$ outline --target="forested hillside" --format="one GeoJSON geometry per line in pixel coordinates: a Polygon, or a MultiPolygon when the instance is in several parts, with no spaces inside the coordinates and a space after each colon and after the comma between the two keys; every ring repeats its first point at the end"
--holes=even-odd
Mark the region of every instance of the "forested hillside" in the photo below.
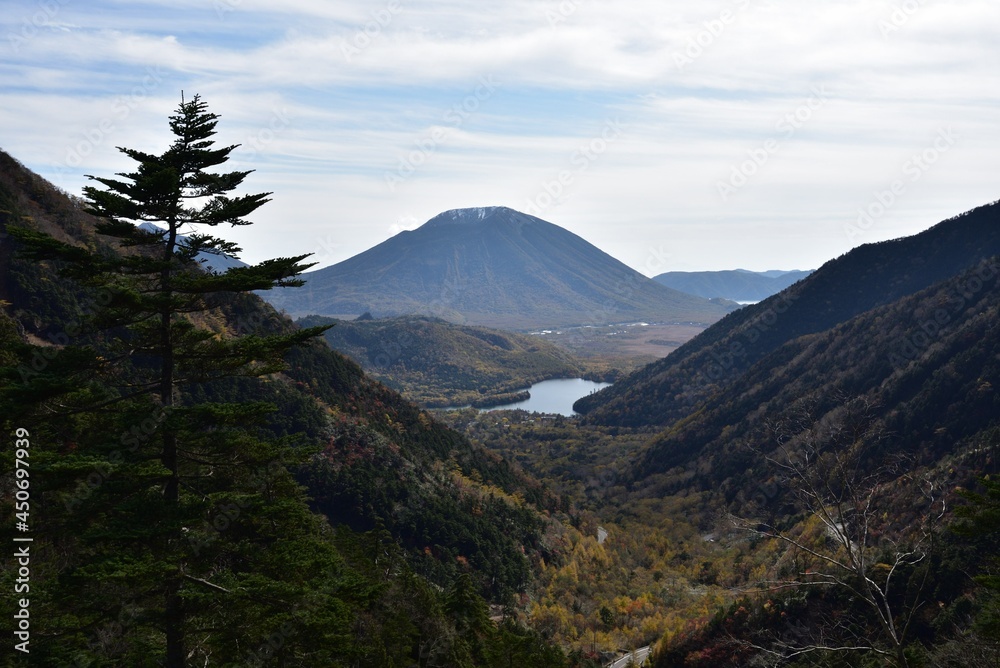
{"type": "MultiPolygon", "coordinates": [[[[455,325],[439,319],[420,316],[345,321],[310,315],[297,321],[301,326],[333,325],[324,335],[330,346],[357,361],[369,375],[389,385],[422,406],[435,407],[468,405],[485,406],[502,404],[516,399],[518,392],[541,380],[578,377],[586,372],[582,363],[564,350],[537,336],[524,335],[481,327],[455,325]]],[[[598,367],[589,362],[591,374],[598,367]]]]}
{"type": "Polygon", "coordinates": [[[667,425],[687,415],[693,407],[726,388],[767,355],[800,336],[826,331],[867,310],[894,302],[972,268],[1000,253],[1000,204],[993,203],[968,212],[911,237],[858,247],[840,258],[831,261],[805,279],[769,299],[734,312],[666,358],[593,395],[581,399],[574,408],[595,423],[626,425],[667,425]]]}
{"type": "Polygon", "coordinates": [[[592,410],[584,422],[629,433],[622,424],[656,432],[620,470],[625,479],[604,491],[610,507],[637,511],[646,504],[697,498],[690,519],[729,555],[703,563],[719,578],[726,577],[737,595],[712,618],[665,635],[656,654],[658,666],[739,666],[770,659],[775,665],[853,665],[864,657],[900,667],[929,665],[986,666],[996,656],[991,558],[998,532],[984,517],[993,511],[996,497],[970,493],[967,489],[994,490],[1000,441],[1000,228],[996,203],[944,222],[918,236],[856,249],[766,302],[730,315],[667,358],[578,403],[592,410]],[[956,515],[978,517],[977,531],[956,520],[956,515]],[[991,585],[979,589],[970,574],[991,585]]]}
{"type": "MultiPolygon", "coordinates": [[[[83,212],[82,202],[57,191],[5,154],[0,154],[0,363],[0,401],[5,439],[18,434],[30,472],[32,662],[36,665],[133,665],[165,661],[171,665],[510,665],[566,665],[562,652],[519,624],[519,603],[532,581],[531,561],[544,554],[542,507],[559,503],[508,465],[437,422],[395,392],[366,377],[361,369],[239,287],[251,283],[247,269],[213,278],[185,267],[186,255],[215,242],[203,238],[177,250],[170,279],[193,295],[169,325],[183,353],[168,407],[152,382],[162,348],[143,321],[127,315],[143,306],[152,283],[142,283],[138,272],[158,261],[142,245],[160,248],[165,237],[102,223],[83,212]],[[175,460],[166,459],[159,448],[165,433],[180,446],[175,460]],[[102,286],[103,267],[126,267],[102,286]],[[135,251],[109,233],[140,243],[135,251]],[[226,288],[202,299],[210,284],[226,288]]],[[[15,451],[3,449],[4,488],[14,489],[15,451]]],[[[202,109],[181,106],[182,127],[205,131],[192,121],[202,109]]],[[[12,592],[15,569],[9,553],[4,559],[4,588],[12,592]]],[[[206,188],[223,188],[241,179],[203,180],[206,188]]],[[[14,514],[14,493],[4,495],[4,517],[14,514]]],[[[133,154],[150,171],[161,157],[133,154]]],[[[261,270],[276,275],[276,263],[261,270]]]]}
{"type": "Polygon", "coordinates": [[[545,570],[545,590],[533,612],[536,624],[571,642],[605,644],[647,643],[658,634],[656,666],[855,666],[990,666],[997,656],[995,554],[1000,534],[995,519],[1000,446],[1000,257],[994,257],[909,296],[864,312],[827,331],[793,338],[671,425],[634,428],[561,419],[539,423],[522,414],[462,415],[453,422],[481,443],[491,443],[549,485],[594,509],[586,534],[574,538],[567,559],[545,570]],[[603,544],[588,538],[599,521],[609,533],[603,544]]]}
{"type": "MultiPolygon", "coordinates": [[[[661,432],[635,468],[636,481],[690,466],[695,475],[684,473],[682,486],[721,490],[735,507],[745,507],[759,487],[762,472],[757,463],[761,452],[772,451],[782,440],[799,441],[818,425],[825,425],[814,437],[827,438],[843,425],[846,405],[861,402],[866,406],[864,433],[852,437],[852,445],[872,448],[880,459],[897,453],[911,459],[910,465],[929,465],[975,444],[1000,423],[1000,336],[1000,259],[998,255],[955,277],[887,305],[874,308],[827,331],[792,339],[749,368],[742,376],[701,404],[696,412],[661,432]]],[[[669,476],[658,479],[661,486],[671,487],[669,476]]]]}

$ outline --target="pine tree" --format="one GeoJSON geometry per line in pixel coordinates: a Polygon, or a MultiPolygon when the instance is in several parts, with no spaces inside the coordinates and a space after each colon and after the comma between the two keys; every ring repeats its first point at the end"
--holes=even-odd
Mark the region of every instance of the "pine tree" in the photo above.
{"type": "Polygon", "coordinates": [[[315,586],[337,572],[337,556],[287,468],[303,456],[287,443],[264,437],[258,426],[272,407],[263,402],[187,402],[190,388],[219,388],[226,378],[268,376],[284,368],[283,353],[320,335],[327,327],[230,335],[217,315],[242,293],[300,284],[306,255],[276,259],[218,274],[201,269],[198,254],[238,254],[238,246],[199,230],[225,225],[248,225],[246,218],[267,201],[269,193],[231,196],[250,172],[208,172],[227,161],[235,146],[213,147],[217,117],[198,96],[181,103],[169,124],[175,140],[160,156],[122,147],[121,151],[139,164],[136,170],[113,178],[89,177],[104,186],[84,188],[91,212],[103,219],[96,229],[111,245],[75,246],[31,230],[11,230],[31,258],[56,262],[65,274],[106,297],[92,319],[88,349],[65,349],[54,364],[21,380],[20,403],[46,404],[49,418],[65,419],[79,435],[82,420],[91,429],[86,452],[53,466],[69,479],[88,470],[102,472],[96,492],[71,495],[66,506],[92,520],[76,526],[83,547],[76,550],[80,563],[66,574],[58,590],[75,599],[74,623],[86,634],[112,612],[117,619],[127,614],[133,652],[162,654],[167,666],[186,666],[194,655],[244,663],[253,646],[278,634],[281,654],[315,651],[317,660],[342,644],[346,612],[337,599],[315,586]],[[296,648],[295,637],[313,649],[296,648]]]}

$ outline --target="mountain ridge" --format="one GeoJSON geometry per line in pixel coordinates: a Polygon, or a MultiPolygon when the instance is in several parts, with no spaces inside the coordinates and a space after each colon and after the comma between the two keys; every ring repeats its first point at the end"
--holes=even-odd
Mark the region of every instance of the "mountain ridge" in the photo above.
{"type": "MultiPolygon", "coordinates": [[[[1000,378],[1000,294],[996,289],[1000,275],[1000,254],[922,290],[861,313],[826,330],[793,338],[769,353],[728,386],[699,404],[696,413],[658,433],[634,469],[639,480],[694,459],[712,458],[717,462],[705,476],[720,486],[727,477],[739,478],[752,468],[756,452],[766,450],[770,436],[761,419],[791,422],[794,413],[808,411],[818,421],[836,413],[844,403],[860,398],[868,404],[871,415],[883,424],[881,452],[899,448],[928,465],[996,424],[1000,409],[1000,397],[992,388],[1000,378]]],[[[734,500],[736,489],[751,486],[751,482],[726,488],[730,502],[734,500]]]]}
{"type": "Polygon", "coordinates": [[[687,415],[697,403],[727,387],[761,358],[797,337],[827,330],[865,311],[898,300],[951,277],[1000,252],[1000,202],[992,202],[946,220],[914,236],[861,246],[827,263],[804,280],[763,301],[731,313],[667,357],[636,372],[605,389],[578,401],[575,409],[597,423],[627,425],[666,425],[687,415]]]}
{"type": "Polygon", "coordinates": [[[722,298],[740,302],[755,302],[760,301],[777,293],[809,275],[812,271],[791,270],[787,271],[779,270],[756,272],[740,269],[717,271],[695,271],[691,272],[677,271],[666,272],[653,277],[657,282],[677,290],[706,298],[722,298]]]}

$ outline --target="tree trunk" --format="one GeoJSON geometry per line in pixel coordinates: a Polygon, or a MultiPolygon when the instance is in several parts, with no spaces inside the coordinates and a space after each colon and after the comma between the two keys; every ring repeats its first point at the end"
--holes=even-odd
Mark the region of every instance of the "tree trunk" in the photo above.
{"type": "Polygon", "coordinates": [[[180,579],[173,579],[167,584],[165,618],[166,644],[166,668],[184,668],[185,664],[184,634],[183,625],[184,616],[180,594],[180,579]]]}
{"type": "MultiPolygon", "coordinates": [[[[183,603],[180,595],[181,583],[181,564],[177,563],[175,574],[166,583],[165,603],[166,667],[171,668],[183,668],[185,664],[184,637],[184,618],[183,603]]],[[[169,304],[172,293],[169,263],[161,275],[160,291],[165,300],[160,316],[161,358],[160,379],[160,401],[169,419],[169,412],[174,403],[174,351],[171,333],[172,316],[169,304]]],[[[179,500],[179,467],[176,434],[168,423],[164,425],[162,442],[161,461],[170,474],[164,487],[164,499],[171,522],[175,522],[179,500]]],[[[169,236],[165,251],[165,259],[168,263],[172,259],[176,242],[176,225],[172,220],[169,225],[169,236]]],[[[168,536],[167,554],[180,545],[182,537],[179,532],[171,532],[168,536]]]]}

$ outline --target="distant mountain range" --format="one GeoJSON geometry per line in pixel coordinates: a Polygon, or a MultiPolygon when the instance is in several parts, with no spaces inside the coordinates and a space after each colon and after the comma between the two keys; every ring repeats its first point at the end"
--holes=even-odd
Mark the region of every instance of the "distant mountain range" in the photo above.
{"type": "Polygon", "coordinates": [[[307,280],[305,287],[292,290],[276,290],[261,296],[292,315],[356,316],[368,311],[377,317],[411,314],[430,315],[458,323],[515,329],[607,324],[641,320],[655,322],[673,321],[711,323],[722,317],[735,306],[675,291],[640,274],[574,234],[544,220],[503,207],[457,209],[439,214],[414,231],[405,231],[356,256],[332,266],[303,275],[307,280]]]}
{"type": "Polygon", "coordinates": [[[794,270],[790,271],[774,270],[763,272],[754,272],[741,269],[735,270],[688,272],[676,271],[668,272],[655,276],[654,280],[666,286],[682,292],[706,298],[721,298],[744,303],[755,303],[774,295],[809,275],[812,271],[794,270]]]}

